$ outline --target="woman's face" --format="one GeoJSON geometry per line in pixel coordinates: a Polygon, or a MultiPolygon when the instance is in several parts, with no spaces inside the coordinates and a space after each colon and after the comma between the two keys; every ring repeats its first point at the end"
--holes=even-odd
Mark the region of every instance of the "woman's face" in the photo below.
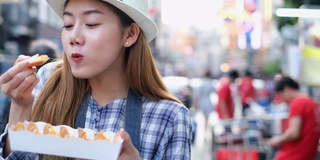
{"type": "Polygon", "coordinates": [[[62,42],[66,55],[71,67],[73,75],[78,78],[91,78],[102,74],[103,73],[109,74],[107,73],[121,72],[124,52],[124,45],[125,41],[123,32],[124,30],[117,15],[112,12],[103,2],[95,0],[70,0],[65,9],[63,19],[64,27],[62,33],[62,42]]]}

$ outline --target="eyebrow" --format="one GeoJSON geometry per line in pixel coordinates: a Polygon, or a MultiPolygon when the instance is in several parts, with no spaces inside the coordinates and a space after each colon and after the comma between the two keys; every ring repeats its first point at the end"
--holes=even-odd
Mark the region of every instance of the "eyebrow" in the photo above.
{"type": "MultiPolygon", "coordinates": [[[[104,14],[102,11],[94,9],[90,10],[84,11],[82,15],[87,15],[95,13],[96,14],[104,14]]],[[[66,11],[64,11],[63,16],[67,16],[65,15],[69,16],[73,16],[74,15],[70,12],[66,11]]]]}

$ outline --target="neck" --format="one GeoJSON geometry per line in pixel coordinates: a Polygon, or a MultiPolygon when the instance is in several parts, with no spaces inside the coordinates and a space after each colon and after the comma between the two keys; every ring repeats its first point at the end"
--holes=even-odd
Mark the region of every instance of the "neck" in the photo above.
{"type": "Polygon", "coordinates": [[[298,97],[307,96],[305,94],[299,91],[295,91],[293,92],[291,97],[292,97],[290,101],[290,102],[294,99],[298,97]]]}
{"type": "Polygon", "coordinates": [[[128,90],[129,86],[126,78],[124,74],[117,74],[119,75],[115,75],[103,77],[97,77],[90,79],[89,80],[90,85],[91,89],[91,95],[92,95],[99,106],[103,106],[113,101],[118,99],[127,97],[128,90]]]}

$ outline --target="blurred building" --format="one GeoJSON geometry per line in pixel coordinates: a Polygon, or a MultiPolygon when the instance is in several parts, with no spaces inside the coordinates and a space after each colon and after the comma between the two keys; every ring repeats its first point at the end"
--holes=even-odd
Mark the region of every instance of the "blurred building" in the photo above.
{"type": "Polygon", "coordinates": [[[167,0],[161,0],[161,23],[159,23],[162,30],[158,36],[158,44],[162,50],[160,54],[164,60],[164,62],[169,64],[171,70],[170,74],[177,74],[192,77],[201,75],[203,70],[210,69],[212,76],[216,77],[220,76],[231,68],[236,68],[240,70],[250,69],[256,72],[261,72],[264,66],[267,55],[271,52],[273,37],[274,29],[273,13],[275,6],[277,0],[203,0],[199,1],[167,0]]]}
{"type": "Polygon", "coordinates": [[[48,6],[46,1],[42,0],[5,0],[0,2],[0,32],[1,36],[0,41],[0,48],[2,53],[6,53],[16,55],[26,52],[30,42],[35,39],[44,38],[52,40],[60,46],[60,31],[62,28],[62,22],[50,7],[48,6]]]}

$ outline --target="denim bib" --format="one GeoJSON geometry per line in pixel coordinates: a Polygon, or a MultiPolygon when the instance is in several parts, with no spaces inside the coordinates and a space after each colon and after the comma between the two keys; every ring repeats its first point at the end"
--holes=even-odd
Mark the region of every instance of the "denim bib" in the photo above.
{"type": "MultiPolygon", "coordinates": [[[[140,151],[140,137],[142,110],[142,106],[141,97],[134,91],[130,88],[129,88],[126,105],[125,110],[125,128],[124,128],[128,134],[129,134],[133,144],[138,151],[140,151]]],[[[90,94],[86,93],[80,105],[80,107],[75,120],[75,128],[79,127],[84,128],[86,119],[86,115],[88,106],[88,103],[90,98],[90,94]]]]}

